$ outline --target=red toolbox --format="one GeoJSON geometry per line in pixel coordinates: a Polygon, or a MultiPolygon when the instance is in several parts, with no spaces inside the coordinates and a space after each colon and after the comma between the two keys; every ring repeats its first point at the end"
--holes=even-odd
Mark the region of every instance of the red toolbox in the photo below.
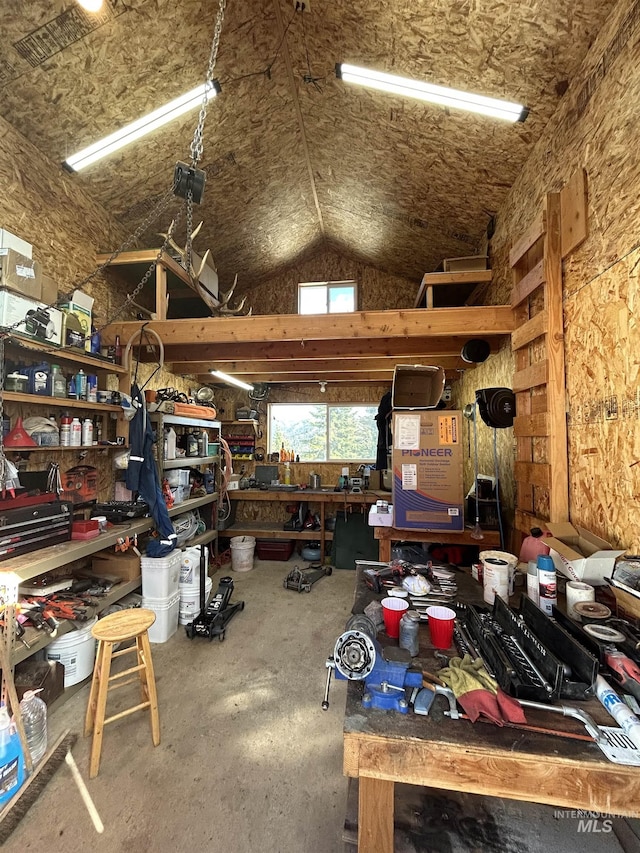
{"type": "Polygon", "coordinates": [[[264,539],[256,538],[256,554],[258,558],[264,560],[285,561],[289,559],[293,553],[295,545],[295,540],[282,540],[264,539]]]}

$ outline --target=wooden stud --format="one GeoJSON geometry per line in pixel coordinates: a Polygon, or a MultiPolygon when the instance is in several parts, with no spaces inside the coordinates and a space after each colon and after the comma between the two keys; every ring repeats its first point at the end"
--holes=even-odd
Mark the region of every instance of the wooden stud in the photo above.
{"type": "Polygon", "coordinates": [[[516,461],[514,465],[514,473],[517,480],[533,486],[549,487],[551,482],[551,467],[547,464],[541,463],[516,461]]]}
{"type": "Polygon", "coordinates": [[[568,183],[560,192],[561,219],[561,253],[563,260],[588,237],[588,208],[587,175],[585,169],[578,169],[571,177],[568,183]]]}
{"type": "Polygon", "coordinates": [[[546,230],[546,222],[545,211],[539,216],[538,216],[527,230],[511,249],[509,256],[509,263],[512,268],[517,265],[536,242],[541,239],[546,230]]]}
{"type": "Polygon", "coordinates": [[[511,340],[512,351],[516,351],[523,348],[536,339],[546,334],[548,320],[546,311],[543,310],[530,319],[525,322],[512,333],[511,340]]]}
{"type": "Polygon", "coordinates": [[[512,386],[513,391],[517,392],[532,388],[537,386],[546,384],[548,380],[549,367],[547,359],[533,364],[526,368],[517,371],[514,376],[512,386]]]}
{"type": "Polygon", "coordinates": [[[543,261],[541,260],[525,275],[519,281],[512,291],[511,304],[514,308],[519,305],[532,293],[545,282],[543,261]]]}
{"type": "Polygon", "coordinates": [[[358,838],[358,853],[394,853],[394,782],[385,779],[373,778],[360,775],[359,781],[358,838]]]}
{"type": "Polygon", "coordinates": [[[549,435],[549,428],[548,419],[546,413],[535,414],[519,416],[515,417],[513,427],[515,436],[532,436],[539,437],[549,435]]]}

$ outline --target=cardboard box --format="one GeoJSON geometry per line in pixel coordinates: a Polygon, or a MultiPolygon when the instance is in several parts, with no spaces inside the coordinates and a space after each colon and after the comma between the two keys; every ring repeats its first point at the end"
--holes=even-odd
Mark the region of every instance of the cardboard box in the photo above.
{"type": "Polygon", "coordinates": [[[0,287],[5,288],[19,294],[38,301],[41,299],[41,275],[39,263],[13,249],[7,248],[0,248],[0,287]]]}
{"type": "Polygon", "coordinates": [[[56,303],[58,296],[58,285],[57,281],[49,276],[43,274],[41,277],[41,299],[44,304],[48,305],[52,305],[56,303]]]}
{"type": "Polygon", "coordinates": [[[368,526],[384,526],[393,527],[393,504],[388,504],[388,512],[379,512],[377,505],[371,505],[369,510],[368,521],[368,526]]]}
{"type": "Polygon", "coordinates": [[[0,249],[12,249],[29,259],[32,259],[32,244],[13,234],[6,229],[0,228],[0,249]]]}
{"type": "MultiPolygon", "coordinates": [[[[65,313],[73,316],[78,321],[80,333],[84,339],[84,348],[87,352],[91,350],[91,341],[92,307],[95,299],[76,289],[73,294],[70,302],[61,303],[60,307],[65,313]]],[[[69,327],[71,330],[71,323],[69,327]]]]}
{"type": "Polygon", "coordinates": [[[543,539],[548,546],[556,569],[571,580],[580,581],[594,585],[605,585],[604,577],[611,577],[616,557],[625,554],[625,550],[613,550],[610,543],[600,538],[581,527],[575,527],[568,522],[554,523],[548,522],[545,527],[552,533],[552,537],[543,539]]]}
{"type": "Polygon", "coordinates": [[[45,307],[42,303],[16,294],[8,290],[0,289],[0,326],[10,327],[20,321],[20,325],[15,329],[18,333],[33,337],[51,344],[60,345],[62,336],[62,314],[58,309],[45,307]]]}
{"type": "Polygon", "coordinates": [[[397,365],[394,370],[391,405],[394,411],[399,409],[408,410],[419,410],[433,408],[438,404],[444,392],[445,380],[445,371],[440,366],[420,365],[397,365]]]}
{"type": "Polygon", "coordinates": [[[464,527],[463,446],[462,412],[439,409],[417,412],[393,412],[393,487],[394,527],[400,529],[434,531],[462,531],[464,527]]]}
{"type": "Polygon", "coordinates": [[[477,255],[473,256],[468,256],[453,258],[448,258],[443,261],[443,268],[444,272],[455,272],[487,270],[488,257],[485,255],[477,255]]]}
{"type": "Polygon", "coordinates": [[[130,581],[135,580],[141,576],[141,564],[139,555],[132,551],[128,551],[123,553],[105,550],[94,554],[92,560],[92,572],[97,576],[114,576],[119,578],[123,581],[130,581]]]}

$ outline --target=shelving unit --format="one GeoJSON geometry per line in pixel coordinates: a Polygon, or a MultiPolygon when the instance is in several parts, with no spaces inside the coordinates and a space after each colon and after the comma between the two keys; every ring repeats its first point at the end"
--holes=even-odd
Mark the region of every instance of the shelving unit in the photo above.
{"type": "MultiPolygon", "coordinates": [[[[214,493],[180,502],[174,505],[170,511],[170,515],[174,516],[216,502],[218,497],[219,469],[217,465],[219,461],[219,455],[191,457],[187,456],[168,460],[164,458],[164,443],[162,439],[165,428],[171,426],[199,428],[215,435],[214,443],[219,443],[221,425],[219,421],[155,412],[149,415],[158,435],[158,440],[156,444],[156,462],[160,479],[164,476],[164,471],[187,468],[214,465],[216,488],[214,493]]],[[[218,535],[216,524],[217,514],[213,521],[213,526],[189,541],[190,545],[206,544],[217,541],[218,535]]],[[[211,434],[208,441],[211,443],[211,434]]]]}

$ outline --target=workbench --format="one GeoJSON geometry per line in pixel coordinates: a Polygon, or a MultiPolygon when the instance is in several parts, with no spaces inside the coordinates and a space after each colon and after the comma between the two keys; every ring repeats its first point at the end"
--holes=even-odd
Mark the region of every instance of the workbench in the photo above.
{"type": "Polygon", "coordinates": [[[339,491],[327,488],[316,490],[308,488],[287,490],[257,489],[230,490],[227,494],[231,500],[237,502],[252,501],[290,503],[306,502],[320,505],[320,527],[316,529],[298,531],[284,530],[281,523],[257,521],[252,522],[238,521],[224,531],[224,535],[237,536],[251,536],[272,539],[298,539],[320,541],[320,553],[324,554],[325,542],[333,539],[333,532],[325,530],[325,508],[328,503],[344,508],[361,509],[367,513],[370,506],[380,500],[388,500],[390,496],[389,492],[367,490],[360,493],[355,493],[343,490],[339,491]]]}
{"type": "Polygon", "coordinates": [[[379,561],[388,563],[391,559],[391,541],[430,542],[441,544],[453,544],[477,547],[481,550],[501,547],[499,530],[483,530],[483,540],[474,539],[471,535],[473,528],[465,527],[463,531],[453,531],[403,530],[391,527],[382,526],[374,528],[374,538],[379,540],[379,561]]]}
{"type": "MultiPolygon", "coordinates": [[[[640,768],[611,763],[589,739],[575,739],[463,720],[452,720],[443,715],[444,699],[437,696],[428,717],[362,708],[363,682],[351,680],[348,684],[344,725],[344,774],[359,780],[358,853],[394,853],[394,784],[401,783],[552,805],[571,810],[585,809],[620,816],[640,816],[640,768]]],[[[586,733],[577,721],[556,714],[527,710],[528,723],[536,726],[561,730],[583,737],[586,733]]],[[[468,575],[458,571],[459,597],[463,600],[482,603],[482,588],[468,575]]],[[[441,666],[434,659],[426,627],[421,624],[419,665],[433,672],[441,666]]],[[[601,725],[616,725],[596,699],[579,704],[601,725]]],[[[356,579],[356,592],[353,612],[361,612],[373,595],[366,588],[359,568],[356,579]]],[[[385,644],[394,643],[380,633],[378,639],[385,644]]]]}

